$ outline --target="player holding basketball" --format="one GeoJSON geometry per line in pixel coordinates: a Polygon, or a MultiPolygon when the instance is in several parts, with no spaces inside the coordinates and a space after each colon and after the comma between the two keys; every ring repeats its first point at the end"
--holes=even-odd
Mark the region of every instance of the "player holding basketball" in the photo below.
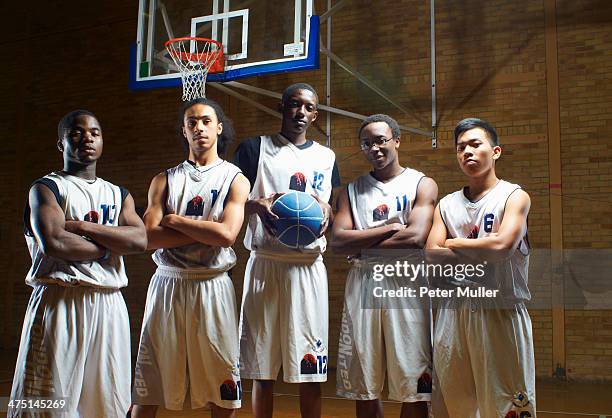
{"type": "MultiPolygon", "coordinates": [[[[527,285],[529,246],[527,236],[527,218],[530,206],[530,197],[518,186],[497,178],[494,166],[502,152],[495,129],[483,120],[471,118],[460,121],[454,131],[457,159],[461,169],[468,178],[468,186],[443,198],[436,208],[433,225],[427,244],[428,256],[431,260],[469,263],[473,260],[495,264],[495,274],[487,274],[485,282],[499,290],[502,297],[485,303],[483,299],[448,299],[438,312],[434,341],[434,363],[444,404],[434,404],[434,413],[446,406],[449,417],[535,417],[535,371],[531,321],[524,302],[531,297],[527,285]]],[[[454,286],[466,286],[474,284],[455,278],[451,281],[454,286]]]]}
{"type": "Polygon", "coordinates": [[[254,138],[243,142],[236,151],[235,160],[253,186],[245,209],[249,219],[244,245],[251,251],[245,273],[241,319],[241,373],[244,378],[253,379],[253,411],[256,418],[272,417],[273,405],[273,386],[282,363],[285,382],[299,383],[301,417],[321,417],[321,399],[320,382],[326,381],[328,343],[328,298],[327,275],[321,254],[325,251],[326,241],[324,236],[297,251],[285,246],[274,236],[273,221],[277,217],[271,211],[273,195],[297,189],[315,195],[324,212],[323,232],[329,222],[332,188],[340,184],[333,151],[306,138],[306,131],[317,116],[318,96],[310,85],[301,83],[290,86],[284,91],[279,108],[283,116],[280,134],[254,138]]]}
{"type": "Polygon", "coordinates": [[[244,216],[244,206],[249,190],[249,183],[237,167],[219,157],[234,137],[233,127],[218,104],[212,100],[200,98],[185,103],[180,112],[180,137],[189,152],[188,160],[157,175],[151,182],[148,205],[144,218],[150,249],[156,249],[153,255],[157,268],[149,286],[136,368],[133,395],[133,417],[154,417],[159,404],[170,410],[211,406],[213,418],[233,417],[241,402],[241,390],[238,360],[239,355],[237,309],[232,281],[226,272],[235,264],[236,256],[231,246],[240,230],[244,216]]]}
{"type": "Polygon", "coordinates": [[[65,402],[63,407],[44,411],[64,413],[68,416],[125,416],[130,403],[130,335],[128,313],[120,289],[128,284],[122,254],[143,252],[147,244],[143,223],[135,212],[133,199],[126,189],[112,184],[96,176],[97,161],[102,155],[103,143],[101,126],[94,114],[86,110],[76,110],[66,114],[59,122],[57,147],[63,155],[64,169],[51,173],[35,181],[30,189],[24,217],[24,233],[33,263],[25,282],[34,288],[26,312],[10,400],[14,407],[9,409],[9,417],[30,416],[34,413],[28,406],[27,400],[54,399],[65,402]]]}
{"type": "MultiPolygon", "coordinates": [[[[424,305],[390,309],[362,309],[362,284],[371,280],[371,269],[359,259],[360,252],[369,249],[422,249],[430,231],[437,194],[437,185],[432,179],[415,170],[401,166],[399,161],[400,129],[396,121],[387,115],[377,114],[364,119],[359,131],[360,146],[374,171],[355,179],[339,196],[337,214],[333,223],[332,247],[334,251],[354,256],[347,280],[337,370],[337,394],[356,401],[356,415],[360,418],[380,418],[384,416],[380,398],[384,384],[385,372],[389,374],[389,398],[403,402],[401,417],[428,417],[427,402],[431,397],[431,318],[429,301],[424,305]]],[[[387,261],[391,265],[395,260],[390,257],[387,261]]]]}

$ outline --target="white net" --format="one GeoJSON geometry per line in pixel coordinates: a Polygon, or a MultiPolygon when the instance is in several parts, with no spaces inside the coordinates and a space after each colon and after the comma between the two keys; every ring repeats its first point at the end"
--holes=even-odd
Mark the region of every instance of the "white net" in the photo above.
{"type": "Polygon", "coordinates": [[[182,81],[183,91],[182,100],[187,101],[205,97],[205,85],[208,72],[222,54],[223,49],[221,44],[213,40],[202,38],[178,38],[166,42],[165,46],[180,72],[182,81]]]}

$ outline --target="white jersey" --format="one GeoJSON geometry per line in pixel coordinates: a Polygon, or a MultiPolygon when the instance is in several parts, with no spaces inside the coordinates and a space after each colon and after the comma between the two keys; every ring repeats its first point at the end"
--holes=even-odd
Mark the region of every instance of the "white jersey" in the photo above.
{"type": "MultiPolygon", "coordinates": [[[[171,213],[197,220],[220,222],[229,190],[234,179],[241,172],[239,168],[223,159],[207,166],[196,167],[190,162],[186,161],[173,168],[166,170],[167,182],[167,192],[166,207],[167,213],[171,213]]],[[[215,275],[226,271],[233,267],[236,261],[236,255],[231,247],[226,248],[199,243],[194,243],[185,246],[174,248],[162,248],[155,251],[152,257],[158,266],[205,271],[215,275]]]]}
{"type": "MultiPolygon", "coordinates": [[[[363,309],[372,292],[372,266],[353,259],[354,264],[348,274],[345,292],[337,364],[337,394],[348,399],[363,400],[380,399],[385,380],[388,382],[389,398],[402,402],[430,401],[431,388],[426,383],[431,380],[431,363],[430,314],[429,303],[407,304],[387,309],[363,309]]],[[[406,224],[416,201],[418,185],[425,175],[418,171],[407,168],[385,184],[377,180],[370,174],[363,175],[348,185],[347,190],[355,230],[363,230],[394,223],[406,224]]],[[[395,278],[387,278],[385,288],[398,289],[405,284],[395,278]]],[[[390,264],[397,260],[398,251],[391,251],[382,261],[390,264]]],[[[403,257],[412,258],[420,250],[401,250],[403,257]]]]}
{"type": "MultiPolygon", "coordinates": [[[[332,192],[332,175],[335,159],[335,155],[332,150],[313,141],[311,146],[301,149],[279,134],[274,136],[262,136],[261,141],[257,175],[249,199],[266,198],[275,193],[282,193],[295,190],[317,195],[323,202],[328,202],[332,192]]],[[[296,251],[280,243],[276,237],[270,235],[266,232],[258,215],[252,214],[249,220],[244,242],[246,248],[253,251],[260,250],[277,253],[277,255],[302,253],[323,253],[326,248],[326,240],[324,236],[319,238],[312,243],[296,251]]]]}
{"type": "MultiPolygon", "coordinates": [[[[486,195],[476,202],[471,202],[465,195],[463,189],[455,192],[444,197],[439,204],[441,215],[451,238],[482,238],[498,231],[502,221],[507,200],[520,186],[501,180],[486,195]]],[[[522,225],[522,237],[516,250],[509,259],[495,265],[495,283],[485,283],[499,290],[504,299],[521,301],[530,299],[530,293],[527,286],[528,280],[529,245],[527,234],[527,224],[522,225]]],[[[461,285],[461,281],[454,279],[454,284],[461,285]]]]}
{"type": "MultiPolygon", "coordinates": [[[[119,256],[112,256],[106,260],[80,261],[68,261],[46,255],[42,251],[39,243],[32,232],[30,224],[30,210],[29,203],[26,209],[25,226],[25,237],[32,260],[32,266],[29,271],[25,282],[32,286],[38,283],[56,283],[71,286],[83,285],[104,288],[119,288],[127,286],[127,277],[125,271],[123,257],[119,256]]],[[[118,226],[123,200],[127,192],[119,187],[100,178],[90,181],[59,171],[50,174],[34,182],[45,184],[54,192],[57,200],[65,215],[66,220],[87,221],[109,226],[118,226]]]]}
{"type": "Polygon", "coordinates": [[[418,184],[425,175],[420,172],[406,167],[404,171],[388,182],[384,183],[377,180],[370,174],[364,175],[349,184],[347,190],[355,229],[360,230],[368,229],[388,224],[396,223],[405,224],[415,203],[418,184]]]}

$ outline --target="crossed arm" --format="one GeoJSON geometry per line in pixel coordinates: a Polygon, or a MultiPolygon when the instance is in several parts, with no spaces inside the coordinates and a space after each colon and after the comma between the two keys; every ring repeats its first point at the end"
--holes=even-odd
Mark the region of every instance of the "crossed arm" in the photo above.
{"type": "Polygon", "coordinates": [[[141,252],[146,248],[146,236],[143,223],[135,212],[133,199],[130,194],[125,198],[119,218],[119,226],[115,227],[83,221],[66,221],[64,213],[49,188],[41,184],[35,184],[31,189],[29,195],[29,202],[31,210],[30,220],[33,232],[43,252],[47,255],[69,261],[86,261],[95,260],[103,257],[108,249],[112,254],[119,255],[141,252]]]}
{"type": "Polygon", "coordinates": [[[144,216],[144,222],[149,240],[148,249],[167,248],[173,248],[198,242],[214,246],[229,247],[234,243],[244,220],[244,206],[249,193],[250,186],[248,181],[242,174],[238,174],[231,185],[223,212],[221,222],[197,220],[174,214],[164,214],[164,207],[166,183],[166,175],[162,173],[153,178],[149,191],[149,204],[144,216]]]}
{"type": "Polygon", "coordinates": [[[528,194],[519,188],[510,195],[506,204],[503,218],[498,231],[487,236],[478,239],[458,238],[449,238],[447,229],[442,219],[439,206],[435,209],[434,222],[425,247],[429,250],[436,250],[428,252],[428,260],[432,262],[444,260],[458,260],[460,256],[479,259],[483,258],[490,261],[496,261],[505,259],[515,251],[523,235],[523,225],[525,225],[530,207],[530,199],[528,194]]]}
{"type": "Polygon", "coordinates": [[[358,254],[362,249],[375,248],[379,249],[386,248],[390,249],[405,248],[423,248],[431,225],[434,208],[438,190],[436,183],[430,178],[425,177],[418,185],[415,204],[405,225],[396,223],[363,230],[356,230],[353,222],[347,189],[343,190],[339,196],[337,213],[333,224],[331,246],[334,251],[341,254],[358,254]]]}

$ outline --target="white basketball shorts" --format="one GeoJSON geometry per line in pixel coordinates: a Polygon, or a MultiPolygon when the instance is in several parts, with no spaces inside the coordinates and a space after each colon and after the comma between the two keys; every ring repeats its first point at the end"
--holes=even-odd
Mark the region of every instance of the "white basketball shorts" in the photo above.
{"type": "Polygon", "coordinates": [[[431,397],[432,378],[431,311],[429,300],[417,301],[409,306],[399,306],[395,308],[367,309],[363,305],[362,292],[368,292],[370,285],[376,283],[369,276],[370,268],[355,263],[349,272],[346,284],[344,306],[339,341],[337,368],[337,394],[346,398],[358,400],[380,399],[383,388],[386,374],[389,382],[389,398],[402,402],[430,401],[431,397]]]}
{"type": "Polygon", "coordinates": [[[432,404],[434,416],[457,418],[486,417],[519,418],[536,417],[535,382],[535,368],[531,322],[526,308],[522,302],[509,309],[485,308],[476,301],[467,299],[454,306],[439,309],[436,321],[434,343],[434,366],[437,376],[434,390],[438,389],[442,392],[433,397],[445,404],[432,404]]]}
{"type": "Polygon", "coordinates": [[[327,380],[328,332],[328,296],[327,273],[320,255],[277,256],[268,253],[252,252],[247,264],[245,274],[241,315],[241,374],[244,378],[262,380],[275,380],[282,364],[285,382],[293,383],[312,382],[323,382],[327,380]]]}
{"type": "Polygon", "coordinates": [[[239,354],[237,312],[234,288],[229,276],[225,273],[212,277],[191,271],[159,266],[149,284],[133,387],[133,403],[141,405],[161,405],[170,410],[192,409],[206,407],[211,403],[223,408],[231,409],[240,408],[242,395],[238,359],[239,354]]]}
{"type": "MultiPolygon", "coordinates": [[[[54,399],[66,401],[63,408],[44,410],[48,415],[63,417],[125,417],[130,404],[130,375],[131,365],[129,320],[125,303],[120,291],[116,289],[101,289],[82,286],[68,287],[53,284],[34,287],[26,312],[11,394],[11,400],[33,399],[54,399]]],[[[8,417],[38,416],[30,409],[14,408],[8,412],[8,417]]]]}

